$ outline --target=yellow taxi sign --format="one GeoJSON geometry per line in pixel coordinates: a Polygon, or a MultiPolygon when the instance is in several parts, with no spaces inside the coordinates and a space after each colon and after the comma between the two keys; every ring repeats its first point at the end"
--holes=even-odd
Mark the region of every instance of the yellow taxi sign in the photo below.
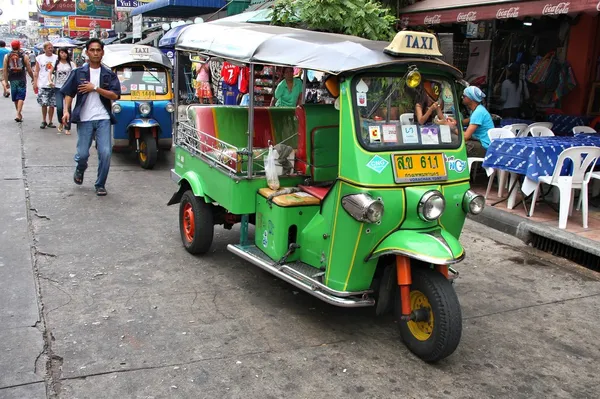
{"type": "Polygon", "coordinates": [[[394,56],[428,56],[441,57],[442,55],[439,50],[437,38],[433,34],[420,32],[406,31],[398,32],[390,45],[384,49],[384,53],[394,56]]]}

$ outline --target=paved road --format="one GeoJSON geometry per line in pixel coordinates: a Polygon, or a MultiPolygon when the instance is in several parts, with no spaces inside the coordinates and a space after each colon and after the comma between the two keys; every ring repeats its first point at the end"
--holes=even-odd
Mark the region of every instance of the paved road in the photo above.
{"type": "Polygon", "coordinates": [[[200,259],[184,252],[178,234],[177,208],[164,206],[175,189],[168,176],[173,154],[168,154],[154,171],[144,171],[128,156],[114,155],[105,198],[94,196],[95,161],[91,164],[82,187],[72,184],[74,136],[57,135],[55,130],[39,130],[38,107],[30,96],[21,130],[14,121],[9,100],[0,101],[0,328],[0,398],[373,398],[598,397],[600,352],[597,340],[600,322],[600,283],[596,276],[529,249],[512,239],[481,225],[469,222],[462,240],[469,254],[459,269],[462,275],[455,285],[463,307],[464,335],[456,354],[436,365],[426,365],[409,353],[402,344],[393,318],[375,318],[371,309],[345,310],[326,305],[228,253],[225,244],[236,241],[236,233],[218,229],[211,254],[200,259]]]}

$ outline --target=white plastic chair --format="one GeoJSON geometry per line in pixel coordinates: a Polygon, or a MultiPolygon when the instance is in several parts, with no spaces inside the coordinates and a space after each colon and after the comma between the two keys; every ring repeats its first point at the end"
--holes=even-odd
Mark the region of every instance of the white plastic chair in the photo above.
{"type": "Polygon", "coordinates": [[[530,128],[530,134],[534,137],[551,137],[555,136],[553,132],[548,128],[543,126],[534,126],[530,128]]]}
{"type": "MultiPolygon", "coordinates": [[[[491,189],[493,182],[495,177],[498,176],[498,197],[501,197],[503,193],[503,190],[506,185],[508,173],[507,171],[501,170],[493,169],[491,174],[489,178],[488,184],[485,196],[487,198],[491,189]]],[[[510,130],[505,128],[493,128],[488,130],[488,136],[491,142],[497,139],[510,138],[514,138],[515,134],[510,130]]]]}
{"type": "Polygon", "coordinates": [[[528,125],[523,123],[515,123],[517,124],[507,125],[502,128],[512,131],[514,133],[515,137],[519,137],[519,133],[524,130],[527,129],[528,125]]]}
{"type": "Polygon", "coordinates": [[[590,134],[597,133],[595,129],[591,127],[587,126],[577,126],[572,129],[574,135],[581,134],[590,134]]]}
{"type": "Polygon", "coordinates": [[[528,125],[526,129],[520,131],[517,137],[525,137],[529,135],[530,133],[531,128],[538,126],[547,127],[545,128],[552,129],[554,123],[550,122],[535,122],[529,125],[528,125]]]}
{"type": "Polygon", "coordinates": [[[401,113],[400,119],[401,125],[411,125],[415,124],[414,122],[415,116],[414,118],[414,113],[403,113],[402,115],[401,113]]]}
{"type": "Polygon", "coordinates": [[[540,176],[533,196],[529,216],[533,216],[534,211],[540,188],[541,183],[557,186],[559,190],[559,229],[565,229],[567,225],[568,216],[572,215],[575,188],[581,190],[581,199],[583,222],[583,227],[588,228],[588,183],[592,174],[588,172],[593,170],[597,160],[600,156],[600,148],[587,146],[575,147],[566,149],[560,154],[555,166],[552,176],[540,176]],[[561,176],[561,172],[565,165],[567,159],[572,160],[572,173],[568,176],[561,176]]]}

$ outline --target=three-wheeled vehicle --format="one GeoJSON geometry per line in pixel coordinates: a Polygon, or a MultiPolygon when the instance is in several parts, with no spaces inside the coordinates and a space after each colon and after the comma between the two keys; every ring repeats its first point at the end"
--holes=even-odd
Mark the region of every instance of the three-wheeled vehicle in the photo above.
{"type": "Polygon", "coordinates": [[[117,75],[121,83],[121,98],[113,103],[113,111],[118,121],[113,127],[113,151],[118,152],[135,151],[141,166],[146,169],[152,169],[156,162],[159,149],[169,151],[172,146],[172,133],[174,105],[170,71],[172,65],[168,58],[159,50],[150,46],[130,44],[105,45],[105,54],[102,61],[105,66],[113,70],[117,75]]]}
{"type": "Polygon", "coordinates": [[[378,314],[395,309],[403,340],[411,351],[427,362],[439,361],[454,352],[460,340],[462,328],[461,309],[452,282],[457,273],[451,266],[466,256],[459,239],[467,213],[480,213],[486,201],[470,190],[466,151],[457,110],[461,97],[455,86],[462,73],[441,60],[436,37],[427,33],[400,32],[391,44],[348,36],[277,27],[228,22],[216,22],[186,27],[178,38],[176,49],[180,60],[201,56],[214,57],[250,67],[250,83],[264,65],[291,66],[322,72],[330,76],[326,84],[337,98],[336,104],[304,104],[295,108],[254,106],[253,84],[250,84],[250,106],[190,105],[177,123],[175,167],[170,174],[180,187],[168,204],[180,203],[179,223],[184,248],[192,254],[206,254],[212,243],[215,224],[230,228],[240,222],[240,243],[228,245],[228,250],[327,303],[343,307],[374,306],[378,314]],[[294,149],[294,172],[279,176],[279,189],[269,189],[263,159],[269,145],[284,144],[294,149]],[[444,111],[425,121],[415,115],[417,104],[436,104],[444,111]],[[248,224],[255,224],[254,240],[249,239],[248,224]]]}

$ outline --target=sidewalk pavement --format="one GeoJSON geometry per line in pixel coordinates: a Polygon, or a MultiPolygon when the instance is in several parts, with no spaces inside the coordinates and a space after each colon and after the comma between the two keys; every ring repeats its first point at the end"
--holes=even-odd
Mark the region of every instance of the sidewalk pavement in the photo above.
{"type": "MultiPolygon", "coordinates": [[[[538,202],[533,217],[528,217],[524,206],[520,203],[513,209],[508,209],[506,200],[507,194],[505,189],[502,197],[498,197],[498,187],[494,185],[486,202],[486,207],[480,215],[470,217],[474,220],[498,230],[516,237],[529,244],[534,234],[585,252],[600,257],[600,209],[589,204],[588,229],[583,228],[581,211],[574,210],[573,215],[569,217],[566,229],[558,229],[558,211],[545,202],[538,202]]],[[[482,178],[477,180],[471,187],[479,194],[485,195],[488,181],[486,176],[482,173],[482,178]]],[[[526,202],[528,210],[530,207],[530,199],[526,202]]]]}
{"type": "Polygon", "coordinates": [[[4,129],[0,129],[0,194],[0,371],[0,398],[45,398],[45,360],[42,354],[44,348],[43,329],[39,326],[40,318],[36,283],[34,277],[27,205],[27,185],[23,173],[22,162],[21,125],[12,121],[13,113],[6,112],[0,119],[4,129]]]}

